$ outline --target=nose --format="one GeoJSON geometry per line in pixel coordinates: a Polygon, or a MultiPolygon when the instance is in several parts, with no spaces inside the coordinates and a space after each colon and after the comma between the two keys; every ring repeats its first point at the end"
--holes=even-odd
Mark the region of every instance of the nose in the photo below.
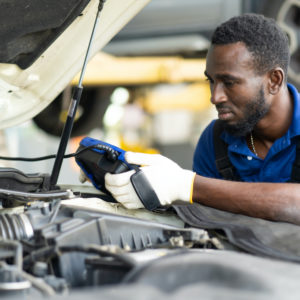
{"type": "Polygon", "coordinates": [[[211,103],[215,105],[222,103],[227,101],[227,97],[222,83],[216,83],[212,85],[211,86],[211,103]]]}

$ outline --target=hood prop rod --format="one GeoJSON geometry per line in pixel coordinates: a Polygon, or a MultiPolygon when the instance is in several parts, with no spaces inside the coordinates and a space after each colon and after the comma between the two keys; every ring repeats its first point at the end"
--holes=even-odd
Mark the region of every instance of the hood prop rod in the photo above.
{"type": "Polygon", "coordinates": [[[83,89],[82,83],[87,63],[89,58],[91,47],[92,42],[94,38],[100,12],[103,8],[105,0],[100,0],[91,36],[89,42],[79,80],[78,84],[75,88],[71,102],[69,108],[66,122],[64,126],[60,140],[60,142],[56,157],[52,171],[50,179],[50,189],[55,187],[57,183],[58,178],[69,139],[70,139],[71,133],[75,118],[78,105],[80,101],[83,89]]]}

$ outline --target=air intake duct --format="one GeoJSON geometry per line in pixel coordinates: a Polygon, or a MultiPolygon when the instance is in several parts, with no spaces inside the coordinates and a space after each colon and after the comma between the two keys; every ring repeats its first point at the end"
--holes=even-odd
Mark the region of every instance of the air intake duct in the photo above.
{"type": "Polygon", "coordinates": [[[0,236],[2,239],[15,240],[27,240],[33,237],[34,231],[33,233],[33,228],[29,219],[27,215],[23,214],[0,214],[0,236]]]}

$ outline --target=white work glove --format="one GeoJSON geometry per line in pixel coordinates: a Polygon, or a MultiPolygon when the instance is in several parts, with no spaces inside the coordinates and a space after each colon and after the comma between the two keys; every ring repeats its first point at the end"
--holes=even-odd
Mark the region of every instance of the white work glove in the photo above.
{"type": "MultiPolygon", "coordinates": [[[[175,200],[179,200],[192,203],[192,192],[195,173],[191,171],[183,169],[177,164],[168,158],[158,154],[147,154],[131,152],[126,152],[125,157],[126,161],[131,164],[140,165],[143,172],[156,194],[162,206],[169,205],[175,200]]],[[[142,208],[144,207],[135,191],[130,179],[130,177],[136,172],[133,170],[127,172],[118,174],[113,174],[107,173],[105,176],[105,187],[119,203],[123,204],[126,208],[133,209],[142,208]]]]}
{"type": "Polygon", "coordinates": [[[82,170],[83,169],[80,169],[79,176],[78,178],[81,183],[84,183],[89,180],[85,174],[82,170]]]}

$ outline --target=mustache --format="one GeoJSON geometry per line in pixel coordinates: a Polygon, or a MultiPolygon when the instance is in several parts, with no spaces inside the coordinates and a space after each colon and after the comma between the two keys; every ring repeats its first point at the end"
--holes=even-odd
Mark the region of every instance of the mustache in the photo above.
{"type": "Polygon", "coordinates": [[[231,107],[223,103],[219,104],[218,104],[215,106],[218,112],[231,112],[232,108],[231,110],[231,107]]]}
{"type": "Polygon", "coordinates": [[[216,109],[219,109],[217,110],[222,109],[230,109],[230,107],[223,103],[220,103],[215,105],[216,109]]]}

